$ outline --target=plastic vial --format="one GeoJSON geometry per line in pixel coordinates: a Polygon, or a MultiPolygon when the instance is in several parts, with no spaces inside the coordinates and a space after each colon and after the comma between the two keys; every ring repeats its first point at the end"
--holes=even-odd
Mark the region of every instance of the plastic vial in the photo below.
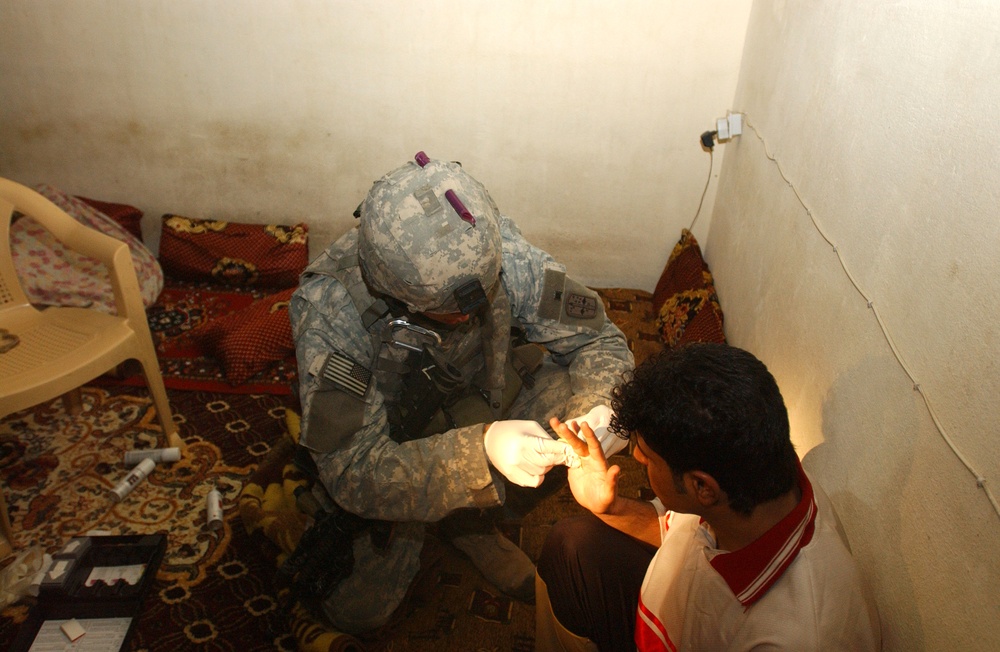
{"type": "Polygon", "coordinates": [[[169,447],[171,448],[156,449],[136,450],[126,451],[124,458],[124,462],[126,466],[132,467],[138,464],[142,459],[152,459],[155,463],[172,462],[180,461],[181,455],[179,447],[169,447]]]}
{"type": "Polygon", "coordinates": [[[155,467],[155,463],[151,458],[146,458],[139,462],[112,491],[112,497],[115,502],[118,502],[126,497],[155,467]]]}
{"type": "Polygon", "coordinates": [[[221,505],[221,496],[217,489],[213,488],[209,493],[206,500],[207,526],[209,530],[215,531],[219,529],[223,526],[222,510],[221,505]]]}

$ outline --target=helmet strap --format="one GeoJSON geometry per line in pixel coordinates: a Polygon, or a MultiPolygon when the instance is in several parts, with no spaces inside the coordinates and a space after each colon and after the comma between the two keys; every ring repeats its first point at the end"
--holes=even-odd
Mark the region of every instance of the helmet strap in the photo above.
{"type": "Polygon", "coordinates": [[[502,394],[505,384],[506,361],[510,344],[511,314],[510,302],[501,280],[497,279],[496,289],[488,308],[482,312],[483,326],[481,330],[483,355],[485,360],[490,407],[494,414],[495,419],[500,419],[503,405],[502,394]]]}

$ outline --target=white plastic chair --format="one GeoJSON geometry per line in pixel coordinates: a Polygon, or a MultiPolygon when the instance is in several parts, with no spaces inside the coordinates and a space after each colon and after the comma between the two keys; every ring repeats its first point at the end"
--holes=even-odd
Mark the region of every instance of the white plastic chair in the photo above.
{"type": "MultiPolygon", "coordinates": [[[[129,248],[126,244],[81,224],[39,193],[18,183],[0,178],[0,347],[0,417],[64,395],[72,397],[80,386],[132,358],[141,364],[168,446],[184,447],[172,417],[129,248]],[[117,316],[86,308],[52,307],[40,310],[28,302],[14,267],[10,245],[10,226],[15,212],[31,217],[68,248],[98,260],[107,267],[115,300],[117,316]]],[[[0,490],[0,560],[16,547],[5,501],[0,490]]]]}

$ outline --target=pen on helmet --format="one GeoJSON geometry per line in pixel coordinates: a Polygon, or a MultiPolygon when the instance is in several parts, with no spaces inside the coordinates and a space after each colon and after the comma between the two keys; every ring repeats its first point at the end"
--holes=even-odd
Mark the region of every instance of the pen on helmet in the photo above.
{"type": "Polygon", "coordinates": [[[454,191],[449,189],[445,192],[445,196],[458,214],[463,220],[474,226],[476,225],[476,221],[473,215],[465,206],[454,191]]]}

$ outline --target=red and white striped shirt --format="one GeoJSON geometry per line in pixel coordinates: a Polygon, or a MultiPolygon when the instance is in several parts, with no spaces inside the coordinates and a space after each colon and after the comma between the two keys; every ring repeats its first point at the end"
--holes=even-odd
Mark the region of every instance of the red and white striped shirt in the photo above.
{"type": "Polygon", "coordinates": [[[661,545],[649,567],[642,586],[637,616],[636,645],[643,652],[694,650],[841,650],[872,651],[880,649],[879,616],[867,595],[854,561],[837,530],[833,507],[821,489],[815,488],[800,466],[799,479],[803,497],[793,511],[758,540],[734,553],[717,550],[712,529],[697,516],[664,511],[658,501],[654,501],[660,515],[661,545]]]}

